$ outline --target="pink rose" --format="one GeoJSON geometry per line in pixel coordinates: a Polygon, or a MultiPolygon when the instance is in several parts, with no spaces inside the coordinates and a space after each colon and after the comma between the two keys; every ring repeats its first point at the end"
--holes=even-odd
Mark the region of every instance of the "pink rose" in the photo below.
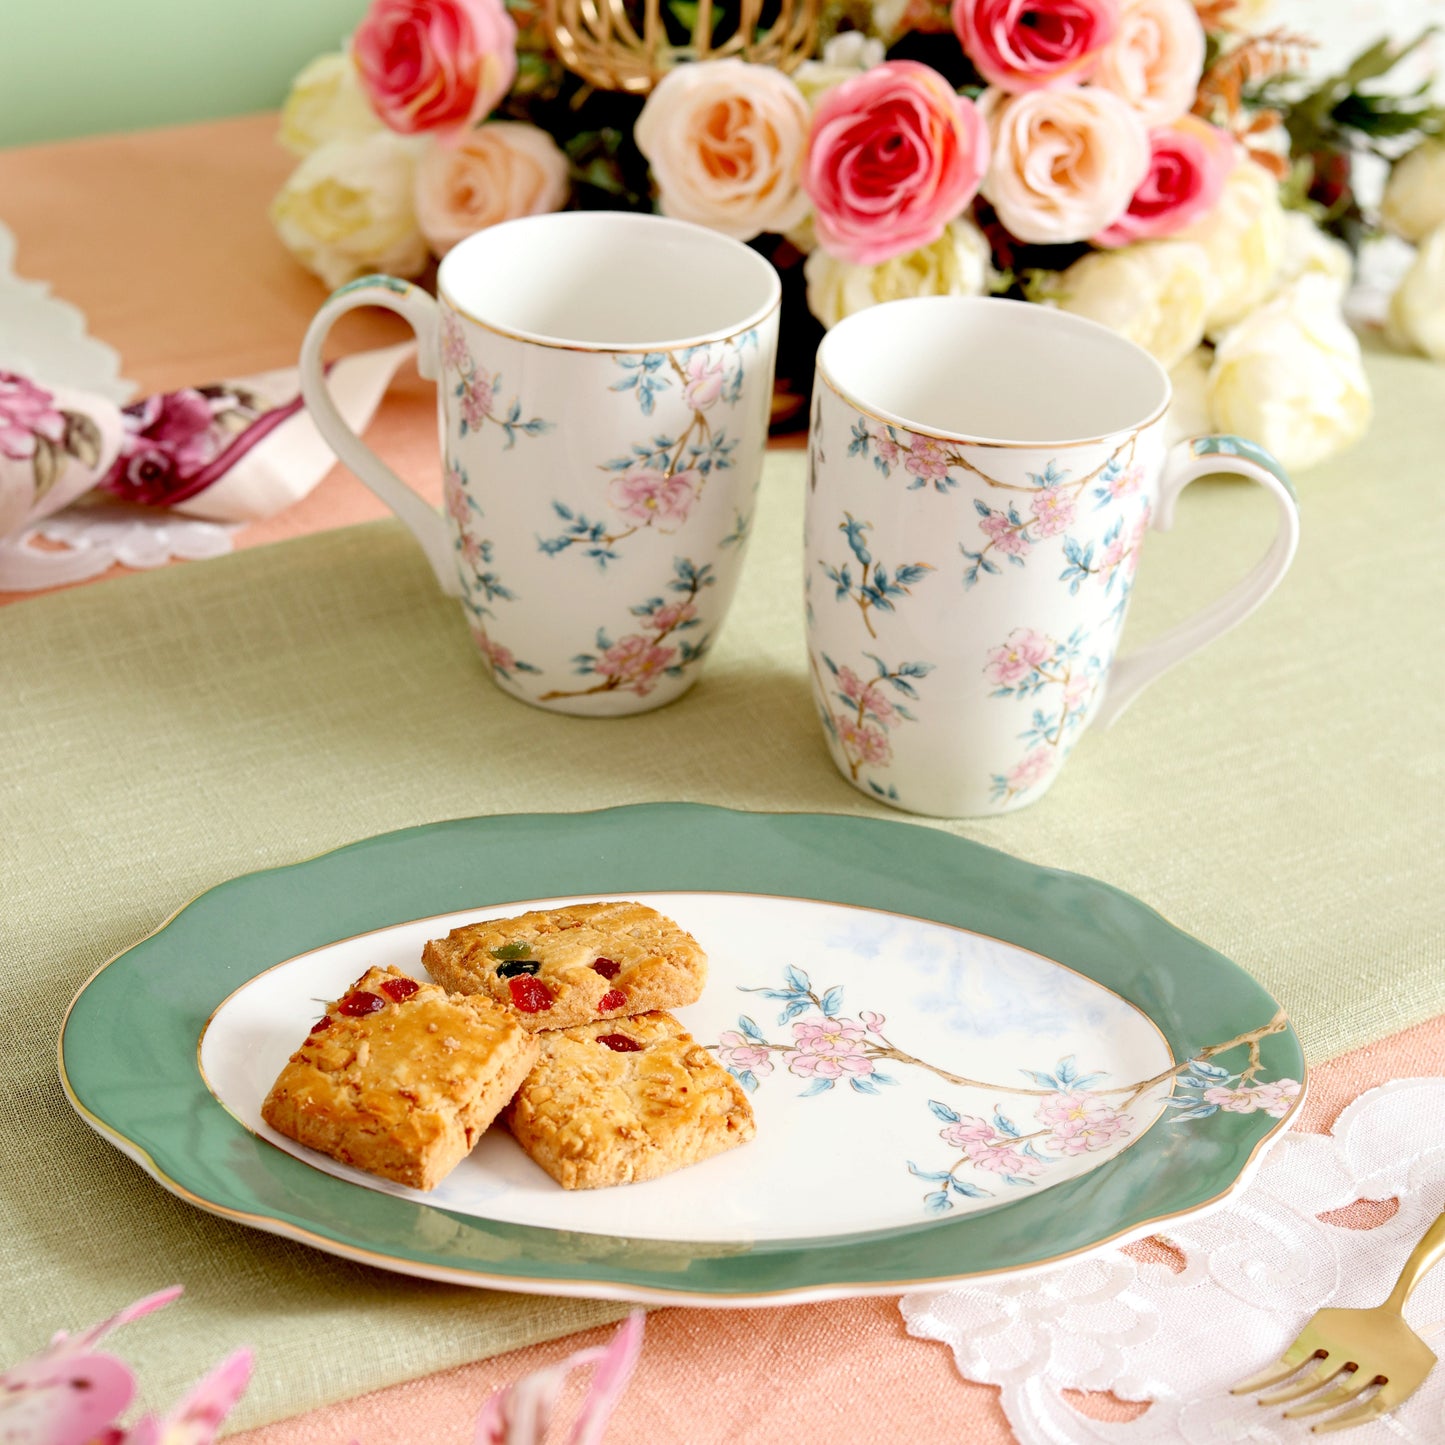
{"type": "Polygon", "coordinates": [[[0,454],[15,460],[27,459],[35,454],[37,435],[58,444],[62,439],[65,431],[65,418],[55,405],[53,395],[16,373],[0,372],[0,454]]]}
{"type": "Polygon", "coordinates": [[[638,467],[623,473],[612,482],[609,493],[614,506],[626,516],[645,525],[655,522],[679,525],[685,522],[695,497],[695,489],[702,479],[695,470],[685,470],[669,476],[657,469],[638,467]]]}
{"type": "Polygon", "coordinates": [[[968,55],[988,82],[1008,92],[1018,92],[1074,84],[1088,77],[1103,47],[1112,39],[1118,24],[1118,0],[954,0],[952,14],[955,32],[968,55]]]}
{"type": "Polygon", "coordinates": [[[1183,116],[1172,124],[1149,131],[1150,154],[1147,171],[1124,212],[1114,222],[1092,238],[1095,245],[1106,247],[1124,246],[1138,240],[1163,238],[1182,230],[1214,208],[1222,194],[1225,181],[1234,164],[1234,146],[1228,134],[1195,117],[1183,116]]]}
{"type": "Polygon", "coordinates": [[[1116,32],[1099,56],[1092,82],[1121,96],[1150,125],[1166,124],[1187,113],[1193,104],[1205,57],[1205,33],[1191,0],[1123,0],[1116,32]]]}
{"type": "Polygon", "coordinates": [[[1010,97],[992,91],[983,100],[993,135],[992,161],[981,188],[985,198],[994,206],[1004,227],[1021,241],[1038,244],[1077,242],[1095,235],[1122,216],[1149,169],[1150,151],[1146,128],[1136,112],[1111,92],[1093,86],[1056,91],[1041,90],[1010,97]]]}
{"type": "Polygon", "coordinates": [[[489,114],[509,89],[516,75],[516,28],[500,0],[375,0],[355,33],[352,48],[363,88],[375,112],[391,130],[405,134],[433,132],[443,136],[457,136],[489,114]]]}
{"type": "Polygon", "coordinates": [[[829,253],[854,264],[874,265],[934,243],[975,194],[988,163],[988,133],[974,104],[956,94],[936,70],[914,61],[891,61],[855,76],[832,89],[819,102],[813,117],[804,182],[815,208],[817,237],[829,253]]]}

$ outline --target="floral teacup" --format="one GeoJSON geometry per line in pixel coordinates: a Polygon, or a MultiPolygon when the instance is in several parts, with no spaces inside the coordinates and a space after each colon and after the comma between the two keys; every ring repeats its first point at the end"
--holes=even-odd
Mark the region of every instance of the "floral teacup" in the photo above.
{"type": "Polygon", "coordinates": [[[395,277],[368,277],[340,288],[319,311],[302,346],[302,387],[319,429],[343,462],[408,524],[431,562],[444,591],[460,599],[477,646],[499,686],[518,699],[558,711],[603,717],[635,713],[670,703],[693,683],[736,589],[760,474],[770,413],[780,294],[778,274],[759,254],[716,232],[656,216],[598,212],[537,216],[481,230],[449,251],[439,268],[438,299],[395,277]],[[395,310],[417,330],[422,375],[438,379],[445,507],[439,517],[346,427],[325,388],[321,344],[341,313],[368,304],[395,310]]]}
{"type": "Polygon", "coordinates": [[[814,693],[834,762],[853,785],[884,802],[936,817],[1006,813],[1043,795],[1087,724],[1113,722],[1151,680],[1243,619],[1269,594],[1292,562],[1299,529],[1293,492],[1279,464],[1258,446],[1234,436],[1195,437],[1169,448],[1163,434],[1171,384],[1148,353],[1099,325],[1046,307],[993,299],[935,297],[887,303],[856,314],[829,331],[820,348],[813,403],[805,549],[809,650],[814,693]],[[1171,525],[1176,496],[1194,478],[1225,471],[1259,483],[1277,502],[1277,531],[1268,553],[1251,574],[1198,615],[1119,661],[1115,656],[1145,535],[1171,525]]]}

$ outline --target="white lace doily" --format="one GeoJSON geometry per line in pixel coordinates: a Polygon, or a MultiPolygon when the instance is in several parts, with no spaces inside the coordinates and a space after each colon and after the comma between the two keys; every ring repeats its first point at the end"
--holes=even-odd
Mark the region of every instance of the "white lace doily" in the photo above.
{"type": "MultiPolygon", "coordinates": [[[[900,1304],[911,1334],[948,1343],[964,1378],[1001,1387],[1001,1404],[1021,1445],[1233,1445],[1288,1445],[1308,1438],[1309,1419],[1292,1421],[1227,1392],[1230,1385],[1276,1359],[1313,1312],[1322,1306],[1367,1307],[1383,1301],[1411,1249],[1445,1205],[1445,1078],[1399,1080],[1362,1095],[1343,1112],[1329,1135],[1292,1134],[1279,1141],[1238,1201],[1209,1215],[1171,1225],[1161,1232],[1183,1263],[1178,1272],[1165,1263],[1142,1263],[1119,1251],[1014,1281],[905,1296],[900,1304]],[[1098,1420],[1078,1411],[1064,1391],[1103,1392],[1150,1406],[1134,1420],[1098,1420]],[[1375,1228],[1357,1228],[1319,1218],[1361,1200],[1398,1201],[1398,1211],[1375,1228]]],[[[1348,1433],[1360,1445],[1387,1442],[1445,1443],[1445,1369],[1443,1364],[1397,1412],[1348,1433]]],[[[1407,1319],[1439,1355],[1445,1355],[1445,1266],[1422,1281],[1407,1308],[1407,1319]]]]}

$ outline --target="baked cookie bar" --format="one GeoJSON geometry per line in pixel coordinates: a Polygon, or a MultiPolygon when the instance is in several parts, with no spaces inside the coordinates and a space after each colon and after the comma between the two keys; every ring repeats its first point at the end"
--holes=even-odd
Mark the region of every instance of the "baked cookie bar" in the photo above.
{"type": "Polygon", "coordinates": [[[395,969],[372,968],[339,1000],[331,1004],[277,1078],[261,1109],[264,1121],[283,1135],[350,1165],[418,1189],[431,1190],[467,1153],[515,1092],[537,1058],[537,1044],[512,1015],[479,997],[449,996],[442,987],[417,981],[395,969]]]}
{"type": "Polygon", "coordinates": [[[517,917],[484,921],[453,929],[446,938],[426,943],[421,961],[433,979],[452,992],[484,995],[512,1011],[529,1030],[566,1028],[602,1017],[620,1018],[652,1010],[679,1007],[698,1000],[706,977],[706,955],[695,939],[672,920],[636,902],[607,901],[526,913],[517,917]]]}
{"type": "Polygon", "coordinates": [[[505,1121],[527,1154],[566,1189],[585,1189],[649,1180],[705,1159],[752,1139],[755,1131],[751,1108],[741,1085],[667,1012],[651,1012],[620,1020],[592,1022],[564,1030],[539,1032],[541,1055],[505,1113],[505,1121]]]}

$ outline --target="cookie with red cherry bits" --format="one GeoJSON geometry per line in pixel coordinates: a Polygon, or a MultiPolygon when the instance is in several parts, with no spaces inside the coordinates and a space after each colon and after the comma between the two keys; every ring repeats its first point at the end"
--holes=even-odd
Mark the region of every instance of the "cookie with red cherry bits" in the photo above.
{"type": "Polygon", "coordinates": [[[755,1137],[753,1114],[742,1086],[666,1012],[651,1012],[620,1020],[602,1021],[536,1034],[541,1055],[504,1114],[507,1126],[531,1158],[566,1189],[591,1189],[652,1179],[724,1152],[755,1137]]]}
{"type": "Polygon", "coordinates": [[[285,1136],[357,1168],[418,1189],[431,1190],[464,1157],[510,1099],[537,1059],[538,1043],[509,1013],[481,997],[451,996],[438,985],[419,982],[394,968],[372,968],[326,1010],[281,1072],[261,1108],[264,1121],[285,1136]]]}
{"type": "Polygon", "coordinates": [[[658,1009],[681,1007],[700,998],[706,975],[706,954],[694,938],[674,921],[637,902],[609,901],[576,905],[465,925],[425,945],[421,961],[433,980],[454,992],[483,995],[506,1008],[529,1030],[563,1029],[600,1018],[620,1018],[658,1009]]]}

